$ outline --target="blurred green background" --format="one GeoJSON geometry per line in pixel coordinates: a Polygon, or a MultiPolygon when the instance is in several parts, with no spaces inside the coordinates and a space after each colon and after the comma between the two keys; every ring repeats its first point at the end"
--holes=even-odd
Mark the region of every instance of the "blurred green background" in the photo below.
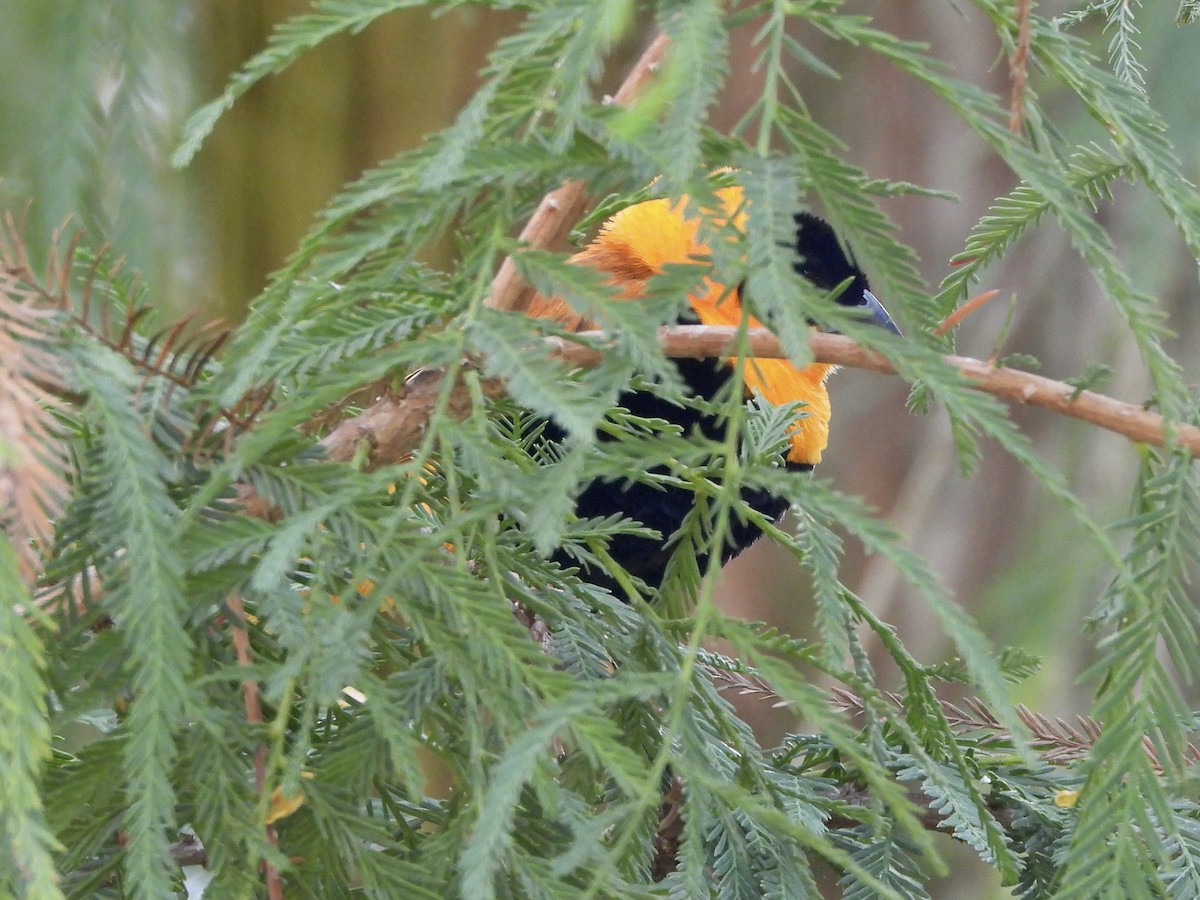
{"type": "MultiPolygon", "coordinates": [[[[282,75],[257,86],[220,122],[191,169],[174,172],[167,163],[187,115],[217,92],[240,63],[264,46],[272,26],[309,7],[295,0],[6,0],[0,23],[0,204],[26,218],[30,249],[42,252],[69,215],[92,246],[108,243],[146,275],[152,298],[170,319],[185,314],[236,321],[341,184],[447,123],[468,98],[487,50],[518,21],[513,14],[464,7],[435,17],[422,9],[393,14],[360,34],[327,42],[282,75]]],[[[1087,709],[1094,685],[1079,682],[1093,643],[1083,623],[1106,583],[1107,571],[1077,526],[1015,461],[989,448],[972,476],[961,476],[944,414],[912,415],[905,409],[906,386],[896,379],[847,370],[834,380],[835,430],[820,475],[870,501],[930,563],[998,645],[1019,645],[1043,657],[1043,669],[1017,691],[1017,698],[1044,713],[1068,718],[1087,709]]],[[[993,199],[1015,186],[1010,172],[937,99],[880,60],[798,29],[795,36],[843,74],[840,82],[797,71],[814,115],[847,143],[847,157],[877,177],[911,181],[957,194],[958,202],[910,197],[886,201],[886,210],[919,255],[931,290],[993,199]]],[[[961,328],[958,352],[979,357],[1023,352],[1042,360],[1042,373],[1058,379],[1081,375],[1096,361],[1116,371],[1104,391],[1134,402],[1148,401],[1148,382],[1121,325],[1059,229],[1046,223],[987,274],[979,287],[1003,293],[961,328]],[[996,344],[1010,313],[1013,324],[1002,346],[996,344]]],[[[1160,298],[1176,337],[1171,346],[1191,382],[1197,378],[1198,290],[1195,263],[1147,193],[1124,185],[1097,213],[1138,285],[1160,298]]],[[[1099,522],[1123,517],[1140,452],[1125,439],[1043,411],[1016,409],[1014,415],[1045,461],[1062,471],[1099,522]]],[[[1192,180],[1200,180],[1200,30],[1175,27],[1173,4],[1148,4],[1137,13],[1146,85],[1192,180]]],[[[929,0],[853,3],[902,38],[926,42],[960,77],[1008,98],[1008,67],[991,26],[968,4],[929,0]]],[[[804,635],[811,631],[806,578],[789,559],[762,543],[729,566],[720,592],[724,608],[804,635]]],[[[843,578],[896,627],[918,658],[933,663],[947,652],[931,614],[886,565],[849,544],[843,578]]],[[[726,130],[737,121],[760,86],[751,68],[754,23],[735,31],[730,80],[711,123],[726,130]]],[[[1031,83],[1060,130],[1082,142],[1106,136],[1067,95],[1035,74],[1031,83]]],[[[946,842],[955,873],[936,889],[946,899],[1000,894],[990,873],[946,842]]],[[[617,48],[599,91],[611,88],[651,35],[644,26],[617,48]]],[[[743,708],[769,743],[793,724],[753,699],[743,708]]],[[[1109,42],[1099,19],[1082,30],[1102,57],[1109,42]]],[[[448,246],[427,249],[432,262],[453,264],[448,246]]],[[[1037,12],[1051,16],[1071,5],[1046,1],[1037,12]]]]}

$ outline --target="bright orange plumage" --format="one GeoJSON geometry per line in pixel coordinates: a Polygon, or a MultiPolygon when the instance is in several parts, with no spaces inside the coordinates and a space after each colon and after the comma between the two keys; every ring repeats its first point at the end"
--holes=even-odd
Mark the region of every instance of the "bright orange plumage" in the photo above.
{"type": "MultiPolygon", "coordinates": [[[[591,266],[609,275],[623,299],[638,300],[648,279],[669,263],[686,263],[710,251],[698,238],[699,219],[685,216],[687,198],[674,202],[664,199],[647,201],[625,208],[607,221],[592,244],[572,258],[577,263],[591,266]]],[[[803,401],[803,417],[791,435],[788,462],[812,466],[819,463],[829,435],[830,400],[824,383],[832,367],[816,364],[800,369],[785,360],[749,360],[743,372],[747,397],[757,392],[774,405],[803,401]]],[[[690,306],[701,324],[737,326],[741,323],[742,309],[738,292],[705,278],[703,292],[689,296],[690,306]]],[[[559,299],[537,297],[530,308],[530,316],[551,319],[574,331],[585,330],[591,324],[559,299]]],[[[731,219],[738,228],[744,219],[742,190],[734,186],[716,192],[725,208],[725,222],[719,217],[712,223],[719,228],[731,219]]],[[[748,327],[761,327],[761,323],[750,316],[748,327]]]]}

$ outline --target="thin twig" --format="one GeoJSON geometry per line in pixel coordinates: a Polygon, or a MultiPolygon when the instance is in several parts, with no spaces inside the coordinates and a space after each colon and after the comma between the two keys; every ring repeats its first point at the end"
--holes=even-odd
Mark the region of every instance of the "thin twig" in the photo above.
{"type": "MultiPolygon", "coordinates": [[[[1128,403],[1042,376],[966,357],[947,355],[942,360],[966,376],[972,388],[1015,402],[1042,407],[1121,434],[1135,442],[1159,446],[1167,444],[1164,418],[1136,404],[1128,403]]],[[[737,344],[738,330],[730,327],[676,326],[659,330],[661,342],[666,356],[703,358],[724,356],[737,344]]],[[[810,337],[810,347],[817,362],[869,370],[885,374],[896,374],[893,365],[882,355],[866,349],[843,335],[815,333],[810,337]]],[[[749,333],[748,354],[758,358],[786,358],[778,338],[765,330],[755,329],[749,333]]],[[[1176,442],[1200,457],[1200,427],[1171,422],[1170,428],[1176,442]]],[[[563,346],[557,355],[580,364],[594,363],[596,351],[556,339],[563,346]]],[[[580,336],[599,336],[594,331],[580,336]]]]}
{"type": "Polygon", "coordinates": [[[1022,132],[1022,113],[1025,89],[1028,77],[1028,65],[1031,36],[1031,12],[1032,0],[1017,0],[1016,9],[1018,24],[1018,34],[1017,43],[1010,60],[1012,83],[1010,106],[1009,130],[1019,136],[1022,132]]]}
{"type": "MultiPolygon", "coordinates": [[[[585,182],[569,179],[541,200],[537,209],[519,236],[522,245],[542,249],[555,246],[565,239],[571,228],[583,213],[587,203],[585,182]]],[[[485,305],[504,311],[522,312],[528,307],[536,292],[518,273],[512,255],[503,262],[492,284],[492,291],[485,305]]]]}
{"type": "MultiPolygon", "coordinates": [[[[232,593],[226,601],[234,620],[231,630],[231,636],[238,665],[247,668],[253,665],[253,661],[247,625],[248,619],[240,595],[232,593]]],[[[261,699],[257,679],[249,676],[242,681],[243,702],[247,721],[252,725],[260,725],[263,721],[261,699]]],[[[270,900],[283,900],[282,880],[277,868],[265,861],[263,867],[266,880],[267,894],[270,900]]],[[[267,756],[268,748],[264,740],[255,751],[255,791],[260,794],[265,789],[267,756]]],[[[266,825],[266,835],[271,847],[277,846],[277,835],[273,825],[266,825]]]]}
{"type": "MultiPolygon", "coordinates": [[[[321,441],[328,457],[336,461],[349,461],[363,451],[365,467],[369,469],[403,459],[419,445],[429,418],[437,404],[445,371],[441,368],[425,368],[417,371],[407,379],[399,393],[384,397],[355,418],[344,421],[321,441]]],[[[446,418],[456,421],[466,418],[471,410],[471,395],[467,386],[460,382],[451,393],[445,409],[446,418]]],[[[497,378],[483,381],[484,395],[494,398],[503,394],[503,384],[497,378]]],[[[241,499],[244,503],[254,495],[243,490],[241,499]]]]}
{"type": "MultiPolygon", "coordinates": [[[[966,376],[971,387],[1014,402],[1042,407],[1121,434],[1133,441],[1161,447],[1167,442],[1164,418],[1145,408],[1038,375],[966,357],[947,355],[942,360],[966,376]]],[[[442,370],[428,368],[415,374],[397,395],[386,397],[356,418],[344,422],[321,442],[331,459],[346,461],[361,454],[367,469],[403,460],[418,444],[440,391],[442,370]]],[[[676,358],[717,358],[728,355],[739,339],[737,328],[689,325],[660,328],[660,339],[665,355],[676,358]]],[[[815,361],[895,375],[895,368],[884,356],[863,348],[844,335],[813,333],[810,344],[815,361]]],[[[593,366],[602,358],[604,350],[558,337],[548,337],[549,352],[563,361],[578,366],[593,366]]],[[[747,353],[756,358],[785,358],[779,339],[766,330],[752,329],[747,336],[747,353]]],[[[445,412],[452,419],[461,420],[471,412],[471,394],[465,383],[453,389],[445,412]]],[[[1175,441],[1200,457],[1200,428],[1173,422],[1170,426],[1175,441]]],[[[483,395],[496,398],[504,392],[504,383],[498,379],[483,379],[481,385],[483,395]]],[[[585,332],[579,338],[603,339],[601,332],[585,332]]]]}
{"type": "MultiPolygon", "coordinates": [[[[240,594],[231,594],[227,600],[227,606],[233,615],[234,623],[231,629],[231,637],[238,665],[247,668],[253,666],[253,661],[247,623],[247,616],[240,594]]],[[[261,725],[263,721],[261,701],[257,679],[248,676],[242,682],[243,703],[247,722],[253,725],[261,725]]],[[[255,790],[261,792],[265,783],[266,747],[265,743],[259,746],[255,756],[255,790]]]]}

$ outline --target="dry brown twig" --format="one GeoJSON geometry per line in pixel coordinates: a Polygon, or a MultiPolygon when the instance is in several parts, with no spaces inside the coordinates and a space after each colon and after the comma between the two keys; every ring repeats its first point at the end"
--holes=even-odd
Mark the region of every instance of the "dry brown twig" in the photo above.
{"type": "MultiPolygon", "coordinates": [[[[248,618],[240,595],[235,593],[228,597],[227,606],[233,618],[231,637],[238,665],[248,669],[254,665],[248,626],[248,618]]],[[[262,725],[263,717],[259,684],[255,678],[249,676],[242,681],[243,704],[247,722],[253,725],[262,725]]],[[[264,739],[256,749],[254,760],[254,782],[256,794],[261,794],[265,790],[268,747],[264,739]]],[[[268,897],[272,900],[280,900],[283,896],[283,883],[279,870],[264,861],[263,866],[268,897]]],[[[277,846],[277,834],[274,825],[268,824],[265,829],[268,842],[273,847],[277,846]]]]}
{"type": "MultiPolygon", "coordinates": [[[[1112,431],[1139,443],[1163,447],[1168,440],[1163,417],[1142,407],[1042,376],[974,359],[949,355],[942,359],[967,377],[971,387],[1017,403],[1038,406],[1112,431]]],[[[334,460],[350,460],[360,453],[367,468],[399,461],[417,447],[442,388],[442,370],[421,370],[409,379],[398,394],[380,400],[360,416],[342,423],[321,442],[334,460]]],[[[678,358],[717,358],[728,355],[739,339],[736,328],[688,325],[660,329],[660,341],[666,356],[678,358]]],[[[895,367],[883,356],[862,347],[844,335],[813,333],[809,342],[815,361],[895,375],[895,367]]],[[[567,363],[579,366],[595,365],[604,353],[589,344],[547,336],[547,352],[567,363]]],[[[757,358],[786,358],[779,340],[767,330],[753,329],[747,335],[747,354],[757,358]]],[[[471,392],[464,383],[451,390],[444,413],[451,419],[464,419],[471,410],[471,392]]],[[[1200,457],[1200,428],[1172,422],[1174,441],[1200,457]]],[[[481,379],[481,391],[488,398],[504,394],[504,384],[496,379],[481,379]]],[[[604,339],[601,332],[584,332],[579,338],[604,339]]]]}
{"type": "MultiPolygon", "coordinates": [[[[971,387],[1014,402],[1042,407],[1121,434],[1133,441],[1163,447],[1167,441],[1164,418],[1142,407],[1038,375],[966,357],[947,355],[942,360],[968,378],[971,387]]],[[[737,329],[700,326],[677,326],[663,329],[660,333],[665,354],[672,357],[718,357],[726,355],[737,343],[737,329]]],[[[816,361],[888,374],[896,374],[894,366],[882,355],[862,347],[843,335],[815,333],[810,338],[810,348],[816,361]]],[[[747,338],[749,355],[759,358],[783,358],[787,356],[777,338],[766,330],[752,330],[747,338]]],[[[1176,442],[1200,457],[1200,428],[1172,422],[1171,426],[1176,442]]],[[[585,364],[596,360],[596,351],[586,348],[578,350],[565,347],[557,354],[569,361],[585,364]]]]}
{"type": "Polygon", "coordinates": [[[1028,66],[1031,37],[1031,14],[1032,0],[1017,0],[1016,12],[1018,24],[1018,33],[1017,42],[1013,53],[1009,60],[1012,79],[1010,106],[1009,130],[1019,136],[1022,131],[1022,114],[1024,94],[1028,78],[1028,66]]]}

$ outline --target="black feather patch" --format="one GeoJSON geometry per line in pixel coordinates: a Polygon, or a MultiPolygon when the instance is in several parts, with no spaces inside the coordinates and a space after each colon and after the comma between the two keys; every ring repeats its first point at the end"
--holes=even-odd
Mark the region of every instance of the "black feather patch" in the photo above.
{"type": "Polygon", "coordinates": [[[860,305],[864,292],[870,289],[866,276],[845,253],[832,227],[821,218],[806,212],[795,214],[797,261],[794,266],[796,271],[818,288],[829,292],[848,279],[854,279],[838,299],[839,304],[850,306],[860,305]]]}

